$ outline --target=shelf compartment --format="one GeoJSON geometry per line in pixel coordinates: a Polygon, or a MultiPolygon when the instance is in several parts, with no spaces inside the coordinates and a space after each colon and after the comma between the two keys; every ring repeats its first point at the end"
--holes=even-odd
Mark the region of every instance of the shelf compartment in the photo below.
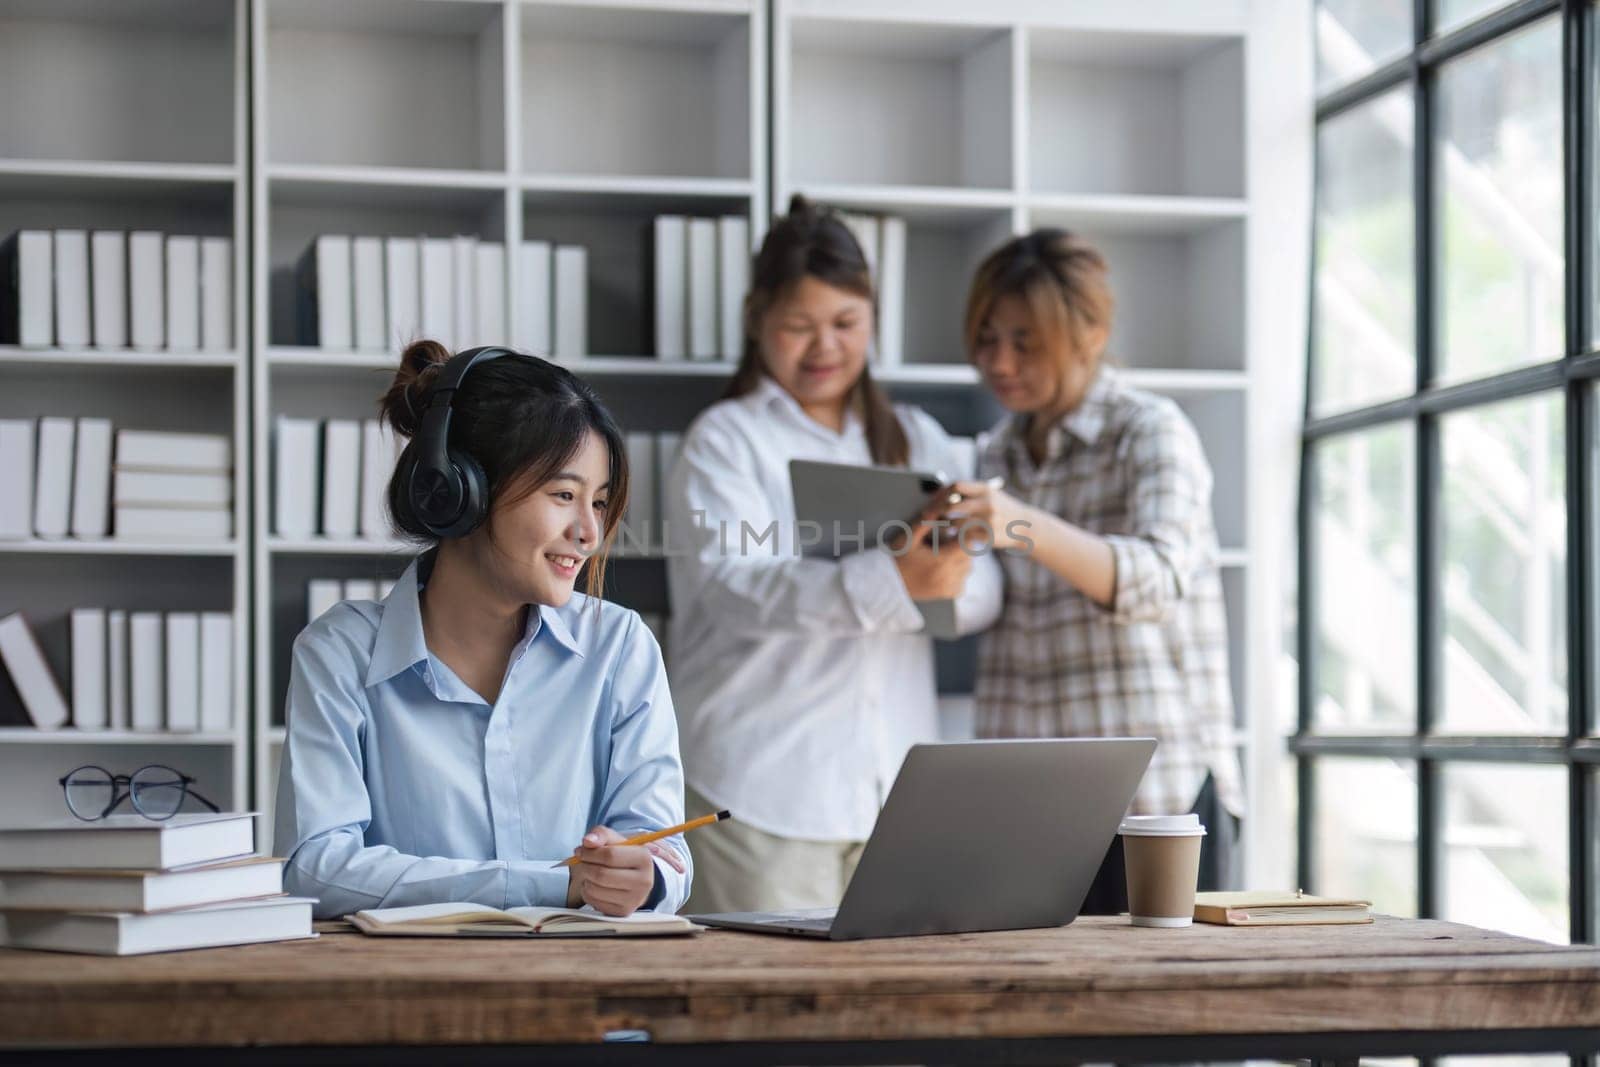
{"type": "MultiPolygon", "coordinates": [[[[295,265],[312,240],[321,234],[445,238],[468,234],[489,241],[504,241],[506,193],[503,183],[479,188],[455,184],[415,184],[360,180],[361,174],[374,175],[372,170],[330,168],[298,168],[288,176],[270,181],[268,195],[269,344],[276,349],[301,345],[296,318],[295,265]]],[[[392,370],[399,354],[381,354],[392,370]]]]}
{"type": "Polygon", "coordinates": [[[0,113],[0,145],[8,157],[47,160],[123,160],[156,163],[232,164],[235,160],[236,29],[232,3],[197,4],[170,0],[10,0],[0,11],[0,113]]]}
{"type": "Polygon", "coordinates": [[[751,19],[748,13],[529,3],[521,8],[521,167],[530,174],[750,178],[752,174],[751,113],[751,19]]]}
{"type": "MultiPolygon", "coordinates": [[[[21,826],[32,822],[70,820],[59,779],[83,764],[94,764],[124,775],[149,762],[161,762],[195,778],[194,789],[227,810],[237,810],[247,802],[246,780],[234,778],[239,750],[231,736],[213,741],[210,735],[138,734],[138,740],[114,740],[109,732],[80,741],[60,743],[36,742],[16,734],[41,732],[28,727],[0,732],[0,781],[6,782],[6,823],[21,826]]],[[[202,812],[207,810],[191,799],[183,810],[202,812]]],[[[126,801],[118,811],[132,811],[126,801]]],[[[58,736],[71,731],[53,731],[58,736]]]]}
{"type": "Polygon", "coordinates": [[[1141,194],[1235,197],[1244,195],[1244,49],[1242,37],[1036,29],[1029,31],[1028,110],[1029,188],[1036,193],[1141,194]]]}
{"type": "Polygon", "coordinates": [[[1106,258],[1116,305],[1107,353],[1120,365],[1138,369],[1243,372],[1246,354],[1244,308],[1245,260],[1244,223],[1231,220],[1188,234],[1110,232],[1086,228],[1076,231],[1106,258]]]}
{"type": "MultiPolygon", "coordinates": [[[[601,200],[591,195],[545,192],[523,194],[523,240],[583,246],[587,251],[587,350],[620,358],[653,356],[655,350],[652,308],[654,282],[650,255],[653,219],[660,214],[682,214],[700,218],[734,215],[749,217],[751,202],[745,197],[660,196],[609,196],[601,200]]],[[[574,370],[583,366],[583,361],[573,361],[574,370]]]]}
{"type": "Polygon", "coordinates": [[[505,170],[503,5],[457,0],[351,0],[335,4],[319,0],[266,0],[265,72],[267,103],[267,153],[271,162],[505,170]]]}
{"type": "MultiPolygon", "coordinates": [[[[145,555],[136,562],[101,552],[10,554],[0,552],[0,617],[21,611],[26,617],[55,676],[65,692],[70,689],[70,612],[75,608],[92,607],[131,611],[234,611],[235,562],[231,555],[145,555]]],[[[29,721],[12,686],[0,686],[0,722],[15,724],[29,721]]]]}
{"type": "Polygon", "coordinates": [[[1195,426],[1213,474],[1212,504],[1218,540],[1222,546],[1238,546],[1246,543],[1247,509],[1247,394],[1240,391],[1168,393],[1195,426]]]}
{"type": "Polygon", "coordinates": [[[905,186],[927,185],[991,190],[1012,188],[1013,38],[1009,28],[964,25],[858,21],[853,19],[795,17],[788,24],[791,43],[787,84],[779,84],[781,106],[787,108],[790,127],[783,171],[801,185],[809,183],[905,186]]]}

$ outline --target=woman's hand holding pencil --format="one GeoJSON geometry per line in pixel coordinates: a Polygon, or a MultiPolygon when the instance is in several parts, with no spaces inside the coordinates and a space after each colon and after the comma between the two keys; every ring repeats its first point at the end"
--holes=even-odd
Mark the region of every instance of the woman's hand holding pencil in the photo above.
{"type": "Polygon", "coordinates": [[[655,843],[659,840],[731,817],[729,812],[722,811],[675,826],[626,838],[609,827],[599,826],[588,831],[572,856],[553,866],[571,868],[567,904],[574,907],[586,903],[607,915],[627,915],[643,905],[654,886],[655,870],[652,857],[659,856],[681,874],[685,869],[682,860],[673,849],[655,843]]]}

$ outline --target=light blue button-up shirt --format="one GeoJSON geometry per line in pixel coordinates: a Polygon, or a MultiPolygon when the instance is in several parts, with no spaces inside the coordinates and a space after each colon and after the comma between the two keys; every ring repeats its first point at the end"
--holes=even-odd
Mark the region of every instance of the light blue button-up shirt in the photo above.
{"type": "MultiPolygon", "coordinates": [[[[601,824],[628,835],[682,822],[683,786],[675,716],[658,644],[635,612],[576,593],[562,608],[529,608],[525,634],[513,650],[498,699],[490,706],[426,648],[419,608],[418,563],[413,563],[384,602],[342,602],[306,628],[295,641],[287,704],[287,734],[278,783],[274,847],[286,858],[285,890],[319,899],[318,917],[341,916],[361,909],[438,902],[475,902],[496,907],[565,905],[569,875],[550,865],[568,856],[589,828],[601,824]]],[[[645,906],[675,912],[687,897],[691,878],[657,859],[656,886],[645,906]]],[[[688,862],[688,850],[680,836],[663,841],[688,862]]]]}

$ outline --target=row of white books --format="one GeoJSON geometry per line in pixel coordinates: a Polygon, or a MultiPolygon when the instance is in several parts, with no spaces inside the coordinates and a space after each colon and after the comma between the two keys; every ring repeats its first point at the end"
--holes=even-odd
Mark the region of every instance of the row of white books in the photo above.
{"type": "Polygon", "coordinates": [[[273,529],[279,537],[297,539],[318,536],[379,542],[391,539],[386,497],[388,484],[403,445],[380,420],[313,419],[279,416],[274,425],[273,529]]]}
{"type": "Polygon", "coordinates": [[[743,342],[742,307],[750,276],[751,258],[749,221],[745,217],[697,218],[667,215],[653,219],[654,349],[661,360],[734,360],[739,356],[743,342]]]}
{"type": "Polygon", "coordinates": [[[904,218],[851,213],[842,213],[841,218],[854,234],[868,262],[878,297],[877,329],[875,363],[886,366],[899,366],[905,361],[904,334],[907,254],[907,230],[904,218]]]}
{"type": "Polygon", "coordinates": [[[669,473],[681,447],[682,434],[674,432],[662,433],[630,432],[625,435],[629,478],[629,500],[616,543],[618,550],[624,554],[659,551],[664,540],[662,525],[665,513],[663,493],[669,473]]]}
{"type": "Polygon", "coordinates": [[[33,724],[39,728],[184,733],[226,733],[234,727],[234,648],[232,615],[225,612],[159,612],[79,608],[70,613],[71,708],[25,617],[18,612],[0,620],[0,660],[33,724]]]}
{"type": "Polygon", "coordinates": [[[47,417],[0,420],[0,541],[36,538],[44,540],[225,541],[232,536],[232,441],[225,435],[114,429],[110,419],[47,417]]]}
{"type": "Polygon", "coordinates": [[[34,349],[47,347],[222,352],[234,348],[232,239],[144,231],[19,230],[0,243],[0,341],[34,349]]]}
{"type": "Polygon", "coordinates": [[[395,580],[318,578],[307,580],[307,624],[313,622],[340,602],[350,600],[380,601],[386,598],[394,587],[395,580]]]}
{"type": "MultiPolygon", "coordinates": [[[[433,339],[454,350],[484,345],[502,345],[511,340],[506,301],[507,269],[505,244],[474,237],[378,237],[321,235],[308,246],[297,267],[299,287],[298,313],[300,342],[326,349],[397,352],[415,338],[433,339]]],[[[527,352],[562,359],[578,359],[587,354],[587,249],[528,240],[519,247],[517,308],[521,320],[514,343],[527,352]]]]}
{"type": "Polygon", "coordinates": [[[100,821],[40,823],[0,829],[0,855],[6,857],[0,875],[0,943],[14,948],[110,955],[128,955],[312,937],[312,900],[283,894],[283,859],[255,854],[255,813],[178,814],[162,822],[116,813],[100,821]]]}

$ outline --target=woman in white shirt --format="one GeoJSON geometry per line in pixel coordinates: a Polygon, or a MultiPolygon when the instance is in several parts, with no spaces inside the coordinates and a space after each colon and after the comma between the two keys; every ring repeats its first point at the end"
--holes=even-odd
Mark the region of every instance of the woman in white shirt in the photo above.
{"type": "Polygon", "coordinates": [[[671,621],[670,671],[677,699],[689,802],[733,810],[736,818],[698,841],[691,913],[836,906],[908,747],[938,737],[933,648],[914,600],[955,597],[961,632],[982,630],[998,613],[1000,576],[993,558],[971,555],[920,528],[908,546],[861,550],[835,561],[799,557],[788,466],[792,459],[897,466],[967,478],[971,460],[931,417],[915,407],[891,405],[866,368],[876,306],[869,269],[859,246],[839,217],[796,196],[762,243],[744,306],[745,351],[725,397],[692,423],[665,488],[671,621]]]}

